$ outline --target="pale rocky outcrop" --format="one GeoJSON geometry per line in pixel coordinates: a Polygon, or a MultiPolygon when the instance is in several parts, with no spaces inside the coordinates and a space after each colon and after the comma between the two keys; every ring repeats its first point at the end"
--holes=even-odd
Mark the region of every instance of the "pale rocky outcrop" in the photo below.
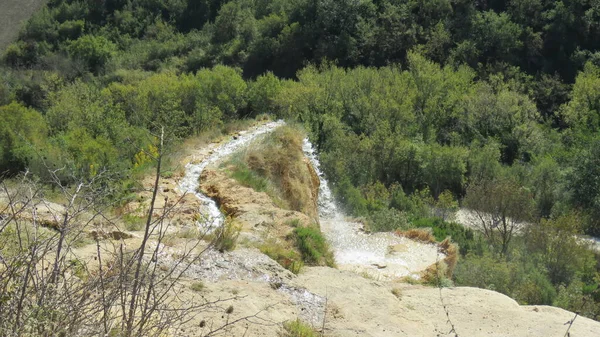
{"type": "Polygon", "coordinates": [[[266,193],[256,191],[251,188],[239,185],[234,179],[228,177],[224,172],[212,168],[208,168],[203,171],[200,180],[200,186],[203,192],[208,196],[216,200],[220,207],[229,215],[235,218],[236,222],[242,225],[242,231],[256,234],[263,232],[282,238],[288,235],[294,229],[290,224],[296,220],[305,225],[310,225],[317,220],[303,213],[279,208],[266,193]]]}

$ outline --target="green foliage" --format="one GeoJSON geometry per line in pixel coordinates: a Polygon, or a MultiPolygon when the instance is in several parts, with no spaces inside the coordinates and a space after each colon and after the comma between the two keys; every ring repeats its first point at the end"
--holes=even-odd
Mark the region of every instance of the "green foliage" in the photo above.
{"type": "Polygon", "coordinates": [[[79,38],[82,34],[84,30],[85,24],[83,20],[70,20],[61,23],[58,28],[58,33],[61,39],[70,40],[75,40],[79,38]]]}
{"type": "Polygon", "coordinates": [[[526,238],[527,236],[526,245],[528,253],[533,255],[539,264],[543,266],[553,284],[568,284],[577,276],[584,277],[589,280],[593,279],[593,274],[588,274],[593,271],[595,261],[594,254],[575,236],[581,231],[580,227],[581,219],[575,215],[565,215],[555,219],[549,220],[542,219],[539,223],[531,225],[527,229],[526,238]]]}
{"type": "Polygon", "coordinates": [[[369,230],[377,232],[390,231],[400,230],[408,228],[408,219],[405,213],[401,212],[394,208],[385,208],[374,212],[369,215],[367,225],[369,230]]]}
{"type": "Polygon", "coordinates": [[[600,235],[600,143],[600,139],[595,139],[590,141],[576,157],[573,169],[569,176],[567,181],[572,203],[574,206],[583,208],[589,215],[588,225],[585,229],[587,233],[594,235],[600,235]]]}
{"type": "Polygon", "coordinates": [[[300,320],[301,319],[297,319],[293,321],[284,322],[283,327],[284,331],[283,336],[288,337],[316,337],[320,335],[314,328],[300,320]]]}
{"type": "Polygon", "coordinates": [[[326,265],[332,267],[336,264],[335,263],[333,256],[325,239],[317,227],[297,227],[293,233],[295,241],[305,263],[312,265],[326,265]]]}
{"type": "MultiPolygon", "coordinates": [[[[371,230],[391,230],[410,227],[409,223],[432,227],[435,236],[449,235],[461,242],[461,253],[472,253],[466,264],[475,266],[472,284],[497,287],[526,303],[548,303],[554,295],[547,284],[558,290],[561,306],[574,309],[587,294],[582,289],[591,286],[594,268],[590,254],[569,239],[573,231],[564,228],[575,211],[587,234],[600,234],[599,150],[600,16],[594,7],[580,2],[517,1],[483,4],[461,1],[290,1],[202,0],[60,1],[50,1],[25,24],[19,38],[5,49],[0,77],[0,172],[11,175],[27,168],[45,180],[48,168],[64,168],[59,179],[68,184],[74,175],[90,177],[104,169],[120,172],[121,181],[109,183],[117,197],[130,195],[135,186],[133,174],[154,162],[140,154],[152,149],[161,130],[165,130],[169,146],[190,135],[220,128],[223,123],[265,112],[300,123],[319,152],[322,168],[341,207],[348,213],[363,217],[371,230]],[[462,196],[464,205],[496,215],[496,226],[511,229],[511,218],[531,222],[526,243],[511,231],[483,233],[494,254],[501,250],[505,266],[489,267],[485,255],[486,245],[445,221],[421,219],[439,216],[447,220],[462,196]],[[504,281],[505,270],[519,275],[504,281]]],[[[307,209],[309,179],[295,179],[298,171],[290,162],[300,163],[301,152],[287,151],[282,144],[299,145],[284,134],[263,145],[267,152],[234,166],[236,178],[258,190],[274,191],[291,209],[307,209]],[[284,183],[282,176],[295,177],[284,183]]]]}
{"type": "Polygon", "coordinates": [[[588,130],[593,132],[600,129],[600,67],[591,63],[587,63],[583,71],[579,73],[573,86],[572,97],[568,104],[564,105],[561,111],[564,118],[567,123],[578,126],[584,130],[588,130]]]}
{"type": "Polygon", "coordinates": [[[255,81],[250,83],[248,87],[248,91],[247,95],[249,108],[256,114],[273,112],[276,97],[278,96],[282,88],[280,80],[269,71],[267,74],[259,76],[255,81]]]}
{"type": "Polygon", "coordinates": [[[260,251],[265,254],[293,273],[298,274],[301,270],[304,264],[302,258],[298,252],[293,249],[287,248],[280,243],[274,240],[270,240],[259,246],[260,251]]]}
{"type": "Polygon", "coordinates": [[[43,116],[36,111],[25,107],[17,103],[11,103],[10,105],[0,106],[0,173],[6,173],[13,174],[22,170],[35,159],[39,158],[37,151],[41,152],[48,133],[48,128],[43,116]]]}
{"type": "Polygon", "coordinates": [[[248,168],[248,167],[244,162],[238,161],[239,164],[233,168],[230,176],[243,186],[249,187],[259,192],[266,192],[269,186],[269,181],[263,177],[260,176],[256,173],[248,168]]]}
{"type": "Polygon", "coordinates": [[[572,311],[578,312],[583,316],[597,318],[600,312],[600,308],[597,301],[594,301],[590,293],[585,291],[585,284],[579,280],[575,280],[567,286],[561,284],[558,288],[558,294],[553,303],[553,305],[572,311]]]}
{"type": "Polygon", "coordinates": [[[125,224],[125,228],[129,231],[139,231],[143,229],[145,224],[146,218],[141,216],[137,216],[129,214],[124,214],[122,218],[125,224]]]}
{"type": "Polygon", "coordinates": [[[417,219],[411,222],[411,225],[416,228],[431,228],[433,236],[435,237],[436,241],[440,242],[448,237],[459,246],[459,251],[462,256],[466,256],[469,252],[476,251],[479,245],[479,241],[474,231],[459,224],[452,222],[447,222],[440,218],[423,218],[417,219]]]}
{"type": "Polygon", "coordinates": [[[71,42],[68,46],[68,51],[72,58],[73,57],[82,60],[87,64],[89,70],[96,72],[103,67],[116,51],[116,46],[103,36],[85,35],[71,42]]]}
{"type": "Polygon", "coordinates": [[[514,269],[513,265],[504,261],[496,259],[490,256],[485,255],[480,257],[474,255],[470,255],[463,259],[462,263],[458,264],[454,272],[454,278],[457,285],[472,286],[497,291],[506,294],[510,294],[512,289],[511,285],[511,276],[514,269]]]}
{"type": "Polygon", "coordinates": [[[227,120],[229,120],[241,117],[240,113],[242,108],[246,106],[245,93],[247,86],[241,76],[241,70],[219,65],[210,70],[204,69],[197,73],[196,78],[200,83],[198,103],[205,109],[218,111],[217,116],[219,117],[223,116],[227,120]]]}
{"type": "Polygon", "coordinates": [[[447,147],[439,146],[435,144],[430,147],[426,153],[423,166],[424,180],[430,188],[434,197],[437,198],[443,190],[447,190],[460,191],[465,181],[465,175],[467,168],[466,162],[467,152],[465,149],[454,147],[447,147]]]}
{"type": "Polygon", "coordinates": [[[472,26],[474,41],[482,56],[491,57],[499,60],[510,61],[511,56],[521,48],[523,43],[520,39],[522,32],[522,27],[512,22],[510,16],[506,13],[497,14],[495,11],[489,10],[490,11],[480,12],[476,14],[472,21],[472,26]]]}
{"type": "Polygon", "coordinates": [[[439,215],[444,221],[450,218],[453,218],[453,214],[459,209],[458,200],[457,202],[452,194],[449,190],[445,190],[438,196],[438,200],[436,201],[434,206],[436,211],[439,215]]]}

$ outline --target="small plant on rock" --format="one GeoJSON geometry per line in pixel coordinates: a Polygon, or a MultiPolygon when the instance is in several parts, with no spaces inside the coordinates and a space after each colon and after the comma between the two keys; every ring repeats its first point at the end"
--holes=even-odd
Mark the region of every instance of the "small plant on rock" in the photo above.
{"type": "Polygon", "coordinates": [[[320,335],[314,328],[299,319],[295,319],[297,320],[287,322],[283,324],[284,332],[280,335],[283,337],[316,337],[320,335]]]}
{"type": "Polygon", "coordinates": [[[228,251],[235,249],[239,235],[241,230],[241,226],[233,221],[231,217],[227,217],[223,225],[216,230],[215,237],[213,243],[215,248],[221,252],[228,251]]]}
{"type": "Polygon", "coordinates": [[[270,240],[265,243],[259,247],[260,251],[265,254],[293,273],[298,274],[304,265],[300,254],[293,249],[289,249],[274,240],[270,240]]]}

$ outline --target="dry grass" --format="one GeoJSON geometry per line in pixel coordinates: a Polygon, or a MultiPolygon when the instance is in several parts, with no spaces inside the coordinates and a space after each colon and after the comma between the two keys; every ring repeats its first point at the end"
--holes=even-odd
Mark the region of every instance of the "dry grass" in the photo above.
{"type": "Polygon", "coordinates": [[[435,243],[436,241],[435,237],[433,235],[430,230],[422,229],[408,229],[410,230],[402,231],[396,231],[396,234],[410,239],[413,240],[425,243],[435,243]]]}
{"type": "Polygon", "coordinates": [[[458,260],[458,246],[451,242],[449,238],[447,238],[439,243],[438,246],[440,252],[446,255],[444,259],[431,265],[421,274],[423,283],[432,284],[438,284],[443,279],[449,280],[451,279],[458,260]]]}
{"type": "Polygon", "coordinates": [[[233,160],[228,163],[228,167],[232,172],[232,176],[243,183],[247,184],[256,189],[255,186],[267,192],[274,200],[281,199],[285,208],[301,212],[313,217],[317,217],[317,208],[316,204],[319,180],[311,166],[304,158],[302,147],[304,133],[296,127],[290,126],[284,126],[279,128],[261,142],[248,148],[245,152],[238,155],[237,160],[233,160]],[[266,188],[270,185],[274,188],[266,188]]]}
{"type": "Polygon", "coordinates": [[[401,300],[402,296],[402,290],[399,288],[393,288],[391,291],[391,292],[394,296],[400,300],[401,300]]]}
{"type": "Polygon", "coordinates": [[[446,274],[447,278],[451,278],[454,270],[458,261],[458,246],[451,242],[449,238],[444,239],[439,245],[441,252],[445,254],[446,258],[443,260],[447,267],[446,274]]]}
{"type": "Polygon", "coordinates": [[[421,274],[421,283],[433,285],[438,285],[441,280],[446,274],[448,269],[446,264],[443,260],[435,263],[431,265],[425,270],[421,274]]]}

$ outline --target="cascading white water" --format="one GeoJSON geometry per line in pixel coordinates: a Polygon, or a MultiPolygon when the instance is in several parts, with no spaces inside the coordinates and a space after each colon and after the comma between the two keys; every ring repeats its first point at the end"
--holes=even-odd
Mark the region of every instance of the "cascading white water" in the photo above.
{"type": "Polygon", "coordinates": [[[222,225],[224,218],[215,201],[200,192],[199,191],[199,178],[202,172],[207,166],[215,163],[248,145],[248,143],[254,140],[259,136],[271,132],[278,127],[284,124],[284,121],[280,120],[267,123],[250,131],[244,132],[240,132],[238,136],[214,149],[211,155],[198,163],[191,163],[186,165],[185,175],[180,183],[179,190],[184,193],[191,193],[200,199],[204,206],[200,213],[203,219],[197,223],[202,229],[209,232],[222,225]]]}
{"type": "Polygon", "coordinates": [[[418,243],[391,233],[378,233],[368,234],[363,232],[361,223],[347,221],[344,215],[337,207],[327,181],[320,169],[320,163],[313,147],[309,140],[305,139],[303,145],[304,152],[311,162],[320,179],[320,191],[318,200],[321,230],[327,238],[334,253],[336,262],[340,268],[361,272],[365,272],[372,276],[387,278],[394,278],[413,275],[425,269],[439,258],[443,258],[443,255],[439,255],[435,245],[418,243]]]}
{"type": "MultiPolygon", "coordinates": [[[[369,234],[362,232],[362,224],[346,220],[344,215],[336,206],[333,195],[321,170],[319,161],[311,143],[306,138],[303,143],[304,152],[311,162],[320,179],[320,188],[318,201],[321,230],[329,242],[336,258],[336,262],[340,268],[361,272],[365,272],[376,277],[390,277],[394,278],[416,274],[435,262],[440,257],[435,246],[418,243],[395,235],[391,233],[379,233],[369,234]]],[[[200,212],[204,219],[197,224],[209,232],[222,225],[224,218],[215,201],[198,191],[200,175],[206,167],[219,161],[246,146],[258,137],[272,131],[285,124],[282,120],[268,123],[247,132],[240,132],[239,136],[215,148],[209,156],[200,162],[186,165],[186,171],[179,188],[183,192],[192,193],[201,200],[205,207],[200,212]]]]}

